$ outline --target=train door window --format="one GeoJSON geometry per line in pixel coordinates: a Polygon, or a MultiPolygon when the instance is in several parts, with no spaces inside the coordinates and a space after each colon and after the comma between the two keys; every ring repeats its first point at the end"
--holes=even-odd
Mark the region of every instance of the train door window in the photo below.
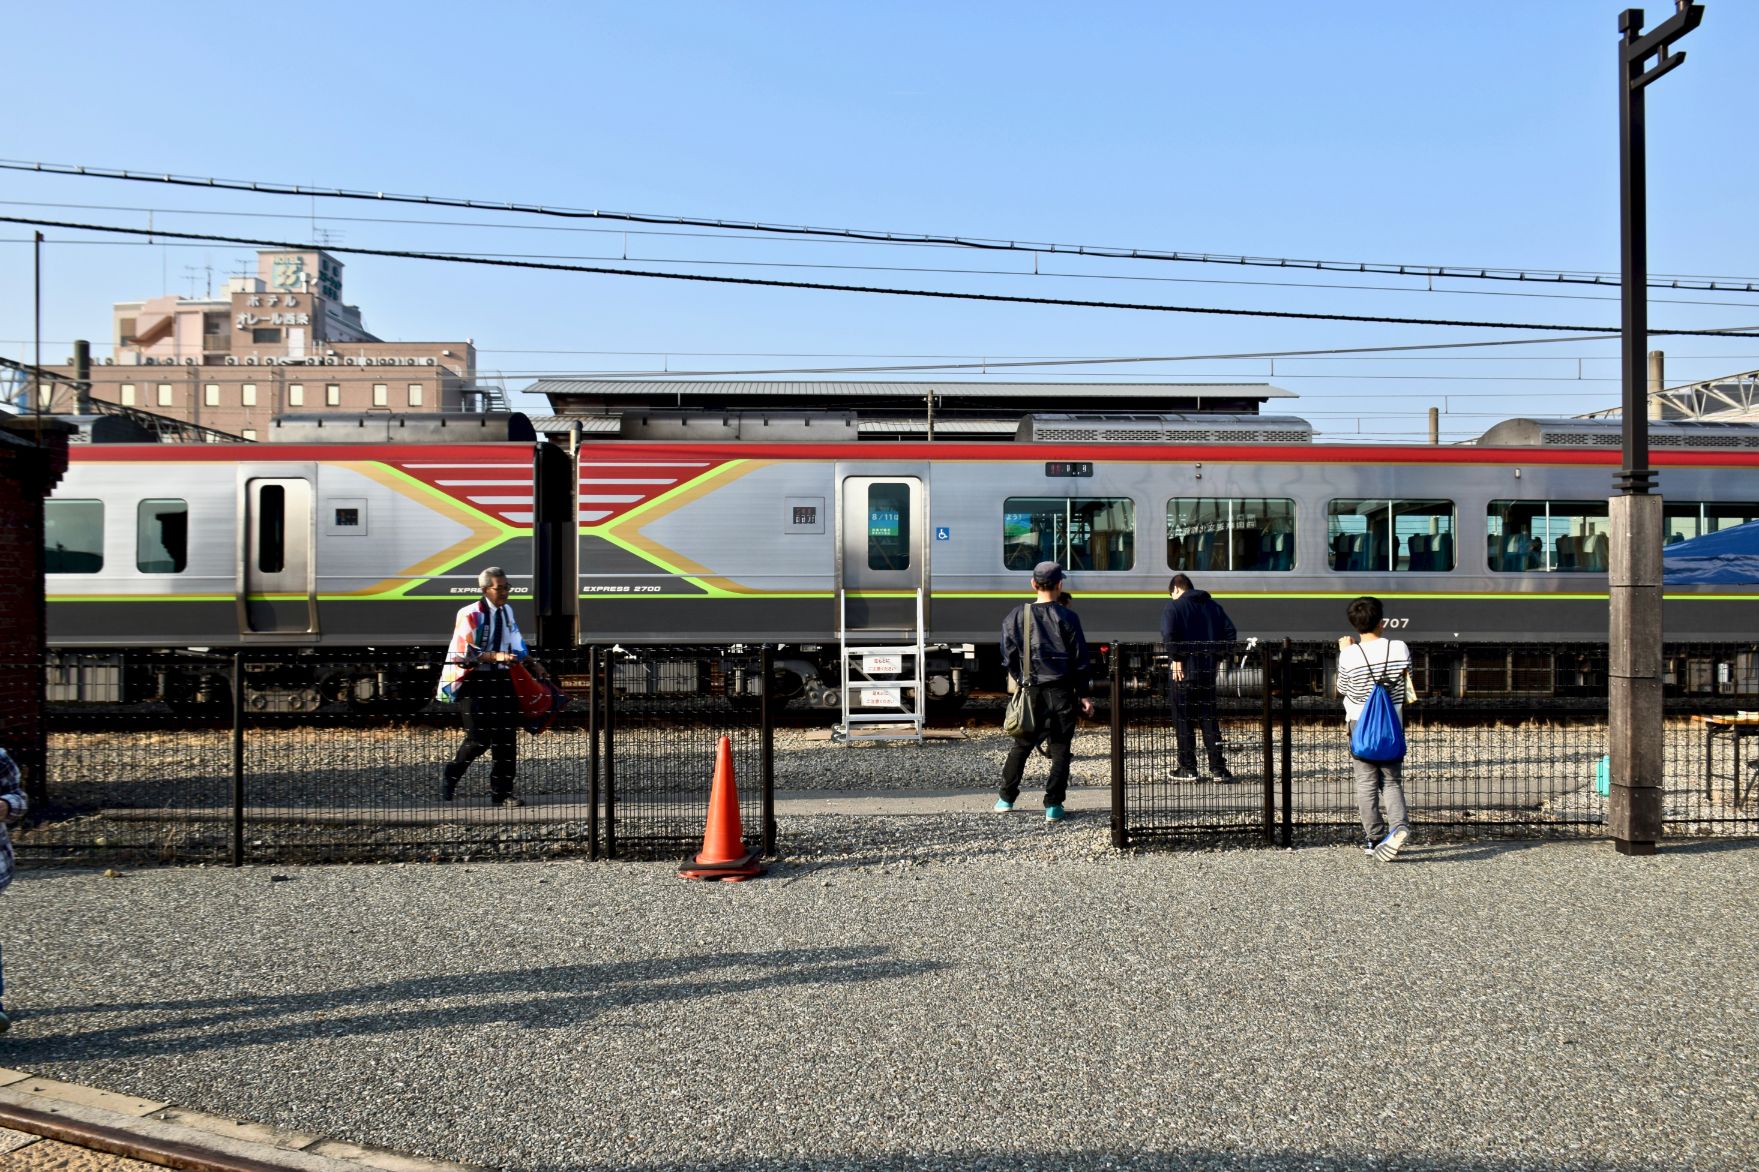
{"type": "Polygon", "coordinates": [[[256,561],[258,570],[263,573],[280,573],[285,566],[287,511],[286,490],[282,485],[270,484],[259,487],[256,561]]]}
{"type": "Polygon", "coordinates": [[[45,503],[44,555],[46,573],[99,573],[104,562],[103,543],[104,506],[100,500],[50,500],[45,503]]]}
{"type": "Polygon", "coordinates": [[[1455,568],[1455,507],[1451,500],[1336,499],[1328,503],[1329,564],[1338,572],[1443,572],[1455,568]]]}
{"type": "Polygon", "coordinates": [[[876,483],[868,486],[867,514],[867,566],[875,570],[907,570],[910,565],[911,542],[910,525],[910,485],[902,483],[876,483]]]}
{"type": "Polygon", "coordinates": [[[1492,571],[1515,572],[1607,573],[1609,546],[1608,508],[1605,501],[1534,501],[1500,500],[1490,502],[1486,516],[1488,566],[1492,571]]]}
{"type": "Polygon", "coordinates": [[[1284,498],[1174,498],[1167,501],[1167,557],[1169,569],[1184,571],[1285,571],[1293,569],[1295,509],[1293,500],[1284,498]]]}
{"type": "Polygon", "coordinates": [[[1003,505],[1003,559],[1006,569],[1030,571],[1041,560],[1057,560],[1069,570],[1132,570],[1134,563],[1134,502],[1127,498],[1008,498],[1003,505]]]}
{"type": "Polygon", "coordinates": [[[137,511],[137,570],[143,573],[182,573],[187,565],[189,528],[187,501],[179,499],[147,499],[140,502],[137,511]]]}
{"type": "Polygon", "coordinates": [[[1068,501],[1063,498],[1009,498],[1004,502],[1003,523],[1003,558],[1005,569],[1030,571],[1042,560],[1060,560],[1066,545],[1068,501]]]}

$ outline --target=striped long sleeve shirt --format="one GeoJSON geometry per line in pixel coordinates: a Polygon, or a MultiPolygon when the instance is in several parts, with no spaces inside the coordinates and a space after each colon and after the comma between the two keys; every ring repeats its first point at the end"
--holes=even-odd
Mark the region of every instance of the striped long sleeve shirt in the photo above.
{"type": "Polygon", "coordinates": [[[1385,683],[1394,706],[1401,710],[1405,695],[1404,682],[1412,663],[1409,649],[1403,641],[1380,638],[1352,645],[1339,653],[1337,687],[1343,699],[1346,718],[1350,722],[1358,718],[1375,682],[1385,683]]]}

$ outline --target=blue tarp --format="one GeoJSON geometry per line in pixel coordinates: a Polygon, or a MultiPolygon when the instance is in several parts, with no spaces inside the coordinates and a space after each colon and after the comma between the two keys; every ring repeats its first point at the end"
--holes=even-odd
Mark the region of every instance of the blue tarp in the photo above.
{"type": "Polygon", "coordinates": [[[1759,585],[1759,521],[1754,521],[1667,546],[1663,548],[1664,583],[1668,585],[1684,584],[1759,585]]]}

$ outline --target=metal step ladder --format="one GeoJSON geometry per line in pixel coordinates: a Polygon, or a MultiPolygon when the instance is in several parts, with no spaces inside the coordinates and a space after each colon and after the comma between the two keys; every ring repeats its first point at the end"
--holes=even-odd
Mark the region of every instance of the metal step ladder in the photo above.
{"type": "Polygon", "coordinates": [[[838,626],[840,671],[841,721],[832,731],[834,741],[923,741],[926,706],[924,627],[924,590],[919,587],[915,592],[914,642],[851,643],[865,634],[878,636],[878,632],[850,631],[847,621],[846,590],[838,590],[838,626]],[[913,695],[913,704],[906,706],[904,699],[906,689],[913,695]]]}

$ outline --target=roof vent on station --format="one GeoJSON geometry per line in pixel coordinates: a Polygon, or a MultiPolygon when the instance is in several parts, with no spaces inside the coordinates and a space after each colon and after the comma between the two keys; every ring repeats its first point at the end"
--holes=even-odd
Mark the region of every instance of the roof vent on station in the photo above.
{"type": "Polygon", "coordinates": [[[1022,442],[1057,443],[1256,444],[1312,443],[1312,425],[1301,418],[1285,416],[1239,415],[1190,413],[1186,414],[1141,415],[1034,414],[1020,421],[1015,438],[1022,442]]]}

